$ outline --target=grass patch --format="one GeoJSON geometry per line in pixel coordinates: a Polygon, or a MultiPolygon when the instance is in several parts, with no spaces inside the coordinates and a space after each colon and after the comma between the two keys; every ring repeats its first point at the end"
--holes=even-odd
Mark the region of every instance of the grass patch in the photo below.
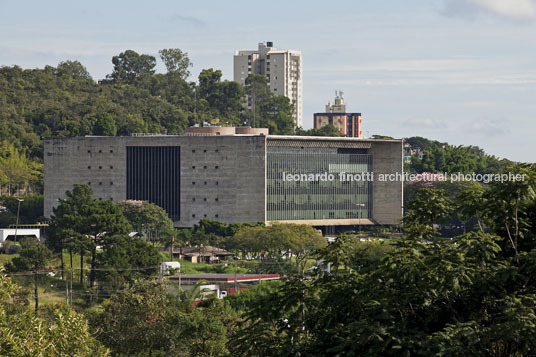
{"type": "Polygon", "coordinates": [[[6,264],[7,263],[11,262],[12,259],[19,256],[18,254],[0,254],[0,266],[2,266],[6,264]]]}
{"type": "MultiPolygon", "coordinates": [[[[73,253],[72,260],[73,258],[72,264],[73,262],[73,269],[78,269],[81,267],[80,262],[80,255],[78,254],[73,253]]],[[[66,270],[67,269],[69,269],[71,265],[70,264],[70,255],[67,251],[63,251],[63,258],[66,270]]],[[[60,257],[57,256],[50,261],[50,265],[52,265],[59,268],[61,265],[61,261],[60,257]]],[[[88,268],[89,266],[89,259],[90,259],[89,255],[85,255],[84,258],[84,268],[88,268]]]]}

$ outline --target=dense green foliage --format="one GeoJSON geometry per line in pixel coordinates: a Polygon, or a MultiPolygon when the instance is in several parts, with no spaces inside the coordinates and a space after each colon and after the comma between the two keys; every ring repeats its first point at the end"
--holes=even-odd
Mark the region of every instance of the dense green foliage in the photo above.
{"type": "Polygon", "coordinates": [[[31,191],[39,192],[43,184],[42,165],[38,162],[33,161],[28,158],[25,153],[18,150],[13,143],[2,140],[0,143],[0,190],[5,189],[6,193],[10,195],[18,192],[19,189],[27,189],[31,191]]]}
{"type": "MultiPolygon", "coordinates": [[[[92,198],[92,189],[86,185],[76,184],[72,190],[66,193],[67,198],[61,201],[54,211],[48,231],[49,236],[46,243],[53,251],[60,255],[64,267],[62,250],[67,249],[71,254],[75,252],[79,253],[82,260],[85,255],[89,255],[91,266],[88,285],[92,287],[96,279],[116,287],[141,275],[148,276],[156,272],[161,259],[153,246],[137,237],[131,237],[127,235],[131,230],[131,225],[123,213],[123,208],[132,219],[139,217],[146,218],[155,212],[166,219],[158,224],[165,225],[169,219],[163,214],[163,210],[153,205],[144,204],[140,206],[127,206],[129,203],[115,204],[110,201],[100,201],[92,198]]],[[[157,224],[148,220],[147,224],[157,224]]],[[[83,268],[83,262],[79,265],[83,268]]],[[[80,277],[83,278],[83,270],[80,277]]]]}
{"type": "Polygon", "coordinates": [[[280,262],[287,257],[294,256],[296,266],[293,271],[299,271],[304,268],[304,261],[306,253],[310,253],[326,245],[326,241],[318,231],[307,225],[291,224],[273,224],[267,227],[262,222],[256,225],[248,224],[226,223],[208,219],[201,219],[199,223],[191,229],[182,229],[178,237],[178,242],[186,245],[202,247],[208,245],[222,247],[239,255],[244,259],[250,259],[261,256],[264,260],[280,262]]]}
{"type": "Polygon", "coordinates": [[[333,136],[337,137],[341,136],[341,135],[335,127],[336,126],[326,125],[321,128],[317,129],[314,128],[306,130],[301,129],[301,128],[296,131],[297,136],[298,135],[305,136],[333,136]]]}
{"type": "Polygon", "coordinates": [[[0,212],[0,227],[7,227],[11,224],[16,224],[17,211],[19,210],[19,224],[34,224],[37,222],[42,222],[46,219],[43,215],[43,195],[39,194],[34,194],[30,195],[22,195],[17,198],[24,200],[20,202],[20,211],[19,208],[19,202],[16,197],[8,196],[0,196],[0,205],[6,207],[6,212],[0,212]]]}
{"type": "Polygon", "coordinates": [[[106,356],[109,352],[104,348],[91,336],[87,322],[83,315],[67,309],[63,306],[56,306],[46,309],[39,314],[18,306],[14,299],[21,289],[15,284],[0,270],[0,355],[12,357],[27,357],[42,356],[46,357],[61,356],[106,356]]]}
{"type": "Polygon", "coordinates": [[[117,355],[139,355],[146,356],[161,353],[171,356],[221,356],[229,354],[226,346],[228,329],[233,329],[229,323],[232,319],[232,312],[221,303],[216,300],[209,300],[199,305],[194,309],[191,303],[200,295],[190,293],[168,294],[166,285],[155,281],[136,281],[127,288],[112,297],[101,312],[96,312],[91,315],[90,319],[96,333],[97,338],[117,355]]]}
{"type": "Polygon", "coordinates": [[[248,104],[252,107],[248,112],[248,125],[255,127],[269,128],[270,134],[276,134],[280,135],[293,134],[295,130],[294,122],[292,114],[294,111],[294,106],[287,97],[274,95],[270,90],[266,77],[262,75],[252,74],[245,79],[245,91],[249,98],[248,104]]]}
{"type": "Polygon", "coordinates": [[[486,189],[468,188],[459,195],[454,202],[445,197],[445,191],[425,188],[417,194],[404,221],[407,234],[379,259],[364,261],[349,248],[347,238],[342,237],[319,253],[326,260],[336,266],[343,261],[351,266],[354,272],[349,274],[320,275],[311,281],[296,279],[289,281],[269,296],[261,295],[249,302],[243,315],[245,326],[234,334],[232,340],[237,351],[242,355],[261,356],[321,355],[336,356],[342,355],[459,356],[508,356],[535,355],[536,345],[532,337],[536,332],[536,286],[534,278],[536,230],[535,167],[520,166],[508,169],[515,172],[525,172],[528,176],[524,183],[491,185],[486,189]],[[492,233],[475,230],[446,241],[439,236],[434,223],[456,214],[456,208],[467,218],[478,215],[492,233]],[[467,200],[471,196],[482,195],[480,200],[467,200]],[[477,190],[472,195],[467,190],[477,190]]]}
{"type": "Polygon", "coordinates": [[[14,258],[10,263],[6,264],[6,270],[10,272],[24,272],[33,271],[34,275],[34,288],[35,310],[38,311],[39,303],[38,289],[39,281],[39,273],[46,267],[47,263],[52,257],[52,252],[44,245],[39,243],[33,238],[25,238],[21,243],[22,248],[19,253],[19,256],[14,258]]]}
{"type": "Polygon", "coordinates": [[[145,201],[125,201],[117,203],[117,204],[125,217],[131,225],[138,233],[142,234],[145,239],[149,239],[153,241],[160,235],[163,240],[167,234],[168,236],[174,232],[173,223],[167,214],[165,210],[155,204],[145,201]]]}
{"type": "Polygon", "coordinates": [[[326,240],[312,227],[307,225],[289,224],[273,224],[267,227],[258,226],[245,228],[237,232],[227,243],[230,248],[237,251],[241,251],[245,258],[248,254],[266,256],[271,259],[280,259],[287,255],[293,255],[296,261],[298,274],[304,267],[303,265],[306,252],[307,253],[326,246],[326,240]]]}
{"type": "Polygon", "coordinates": [[[466,174],[474,172],[478,174],[487,173],[496,173],[501,171],[512,162],[508,160],[500,160],[494,156],[486,154],[482,149],[476,146],[455,146],[430,140],[420,137],[411,137],[405,139],[405,143],[409,144],[412,149],[422,154],[422,159],[416,156],[412,156],[410,168],[411,172],[421,172],[448,173],[446,174],[461,173],[466,174]]]}

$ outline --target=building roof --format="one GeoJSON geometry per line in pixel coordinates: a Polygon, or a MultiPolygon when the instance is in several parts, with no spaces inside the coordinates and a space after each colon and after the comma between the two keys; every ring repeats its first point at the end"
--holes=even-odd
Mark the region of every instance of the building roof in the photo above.
{"type": "Polygon", "coordinates": [[[312,114],[315,116],[346,116],[350,115],[355,116],[361,116],[361,113],[357,112],[319,112],[312,114]]]}
{"type": "Polygon", "coordinates": [[[0,229],[0,243],[2,243],[7,240],[8,237],[11,236],[15,237],[15,234],[17,237],[28,236],[33,236],[37,238],[38,239],[40,239],[40,235],[41,233],[39,229],[32,229],[12,228],[4,228],[0,229]]]}
{"type": "Polygon", "coordinates": [[[186,256],[206,256],[204,257],[213,256],[230,256],[234,255],[234,254],[225,250],[221,248],[209,246],[205,246],[201,248],[197,247],[192,247],[174,248],[173,253],[180,253],[186,256]],[[202,253],[200,255],[200,248],[202,253]]]}
{"type": "Polygon", "coordinates": [[[267,137],[268,141],[275,139],[276,140],[291,140],[314,141],[343,141],[348,142],[346,141],[361,142],[395,142],[399,143],[403,142],[403,139],[367,139],[352,137],[339,137],[317,136],[308,136],[286,135],[268,135],[267,137]]]}
{"type": "Polygon", "coordinates": [[[232,283],[236,281],[239,282],[253,282],[257,281],[278,280],[280,279],[280,275],[276,274],[237,274],[235,277],[235,274],[183,274],[179,276],[173,276],[169,277],[169,280],[175,281],[188,282],[196,282],[206,280],[204,281],[217,283],[218,282],[224,282],[232,283]]]}

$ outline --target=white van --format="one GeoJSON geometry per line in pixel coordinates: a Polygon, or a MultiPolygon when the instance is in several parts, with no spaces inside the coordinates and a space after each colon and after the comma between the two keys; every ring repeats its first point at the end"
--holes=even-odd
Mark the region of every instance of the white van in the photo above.
{"type": "Polygon", "coordinates": [[[177,262],[173,261],[171,262],[162,262],[160,272],[163,275],[168,275],[173,273],[180,272],[180,266],[181,268],[180,262],[177,262]]]}

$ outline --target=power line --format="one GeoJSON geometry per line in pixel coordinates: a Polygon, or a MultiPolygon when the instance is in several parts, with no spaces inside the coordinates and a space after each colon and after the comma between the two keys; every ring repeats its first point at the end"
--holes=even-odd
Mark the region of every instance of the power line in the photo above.
{"type": "MultiPolygon", "coordinates": [[[[161,266],[146,266],[148,267],[126,268],[97,268],[91,269],[90,267],[84,268],[72,268],[72,270],[80,270],[80,271],[84,270],[103,271],[139,271],[144,270],[157,269],[161,266]]],[[[66,269],[59,269],[39,271],[35,272],[36,271],[25,271],[21,272],[5,273],[5,275],[10,276],[26,276],[38,274],[60,273],[63,272],[69,272],[71,271],[70,267],[66,269]]]]}

